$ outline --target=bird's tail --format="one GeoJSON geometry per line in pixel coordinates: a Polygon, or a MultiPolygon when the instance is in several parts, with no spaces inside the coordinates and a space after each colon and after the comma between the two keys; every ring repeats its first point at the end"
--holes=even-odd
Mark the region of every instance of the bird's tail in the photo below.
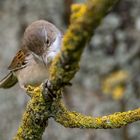
{"type": "Polygon", "coordinates": [[[15,85],[18,81],[17,79],[11,71],[10,73],[1,80],[0,81],[0,88],[4,88],[5,89],[10,88],[15,85]]]}

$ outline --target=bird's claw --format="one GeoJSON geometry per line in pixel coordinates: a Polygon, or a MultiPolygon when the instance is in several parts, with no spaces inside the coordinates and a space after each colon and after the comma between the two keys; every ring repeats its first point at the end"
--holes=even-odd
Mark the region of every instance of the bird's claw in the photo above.
{"type": "Polygon", "coordinates": [[[46,99],[49,99],[54,100],[56,97],[56,95],[53,90],[51,86],[51,82],[48,80],[46,80],[43,85],[43,90],[44,90],[43,94],[46,99]]]}

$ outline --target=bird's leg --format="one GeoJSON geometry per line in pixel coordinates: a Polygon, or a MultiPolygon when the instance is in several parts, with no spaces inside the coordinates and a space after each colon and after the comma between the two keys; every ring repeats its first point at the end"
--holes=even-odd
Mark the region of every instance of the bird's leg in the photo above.
{"type": "Polygon", "coordinates": [[[61,85],[59,89],[54,88],[50,81],[48,80],[47,79],[43,85],[43,92],[44,90],[43,95],[45,98],[45,99],[49,99],[54,100],[57,98],[61,98],[62,96],[63,87],[65,86],[69,86],[73,85],[69,82],[65,83],[61,83],[61,85]]]}
{"type": "Polygon", "coordinates": [[[46,99],[56,100],[54,99],[56,99],[56,95],[53,90],[52,86],[49,80],[46,80],[44,84],[43,85],[43,90],[44,90],[43,94],[46,99]]]}

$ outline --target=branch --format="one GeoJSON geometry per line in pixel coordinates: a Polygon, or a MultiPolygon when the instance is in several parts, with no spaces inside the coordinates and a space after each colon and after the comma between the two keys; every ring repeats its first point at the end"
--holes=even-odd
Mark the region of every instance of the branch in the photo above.
{"type": "Polygon", "coordinates": [[[47,125],[48,120],[49,116],[49,114],[50,102],[46,102],[43,97],[41,93],[42,93],[42,88],[41,86],[36,88],[29,87],[28,90],[28,94],[29,92],[32,98],[28,103],[25,113],[23,115],[22,122],[20,128],[18,130],[17,134],[14,139],[15,140],[41,140],[42,135],[47,125]]]}
{"type": "Polygon", "coordinates": [[[127,125],[133,122],[140,120],[140,108],[138,109],[126,112],[121,112],[123,113],[118,112],[111,115],[106,116],[98,117],[85,116],[79,113],[75,112],[71,112],[67,110],[61,102],[57,103],[59,102],[53,104],[54,112],[54,117],[55,121],[61,124],[66,127],[71,128],[89,128],[100,129],[115,128],[119,128],[127,125]]]}
{"type": "Polygon", "coordinates": [[[119,0],[89,0],[84,4],[74,4],[72,7],[71,23],[64,37],[63,44],[62,48],[60,53],[53,62],[51,67],[50,70],[50,78],[49,78],[53,86],[57,89],[58,89],[64,85],[64,83],[67,83],[72,79],[79,68],[79,61],[81,57],[83,50],[85,46],[86,42],[90,40],[92,36],[94,31],[100,23],[105,16],[111,9],[119,0]]]}

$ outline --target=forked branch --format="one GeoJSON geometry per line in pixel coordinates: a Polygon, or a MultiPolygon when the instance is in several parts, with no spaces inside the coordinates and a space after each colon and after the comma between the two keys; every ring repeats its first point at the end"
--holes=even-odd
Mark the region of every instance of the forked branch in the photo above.
{"type": "Polygon", "coordinates": [[[72,8],[71,23],[64,37],[62,48],[60,54],[57,55],[50,68],[50,77],[49,79],[51,83],[53,94],[56,94],[55,99],[44,98],[44,94],[45,90],[42,90],[42,86],[33,89],[30,86],[28,92],[31,97],[31,99],[28,104],[25,112],[23,116],[21,125],[18,130],[17,134],[13,140],[40,140],[47,124],[48,118],[52,117],[58,122],[66,127],[89,128],[118,128],[138,120],[140,120],[140,109],[135,110],[121,113],[117,113],[107,116],[100,117],[96,118],[88,116],[85,116],[79,113],[75,112],[71,112],[67,110],[61,102],[60,88],[67,84],[73,78],[79,67],[79,62],[84,48],[86,43],[92,36],[95,30],[105,16],[110,10],[119,0],[86,0],[88,1],[84,4],[73,5],[72,8]]]}

